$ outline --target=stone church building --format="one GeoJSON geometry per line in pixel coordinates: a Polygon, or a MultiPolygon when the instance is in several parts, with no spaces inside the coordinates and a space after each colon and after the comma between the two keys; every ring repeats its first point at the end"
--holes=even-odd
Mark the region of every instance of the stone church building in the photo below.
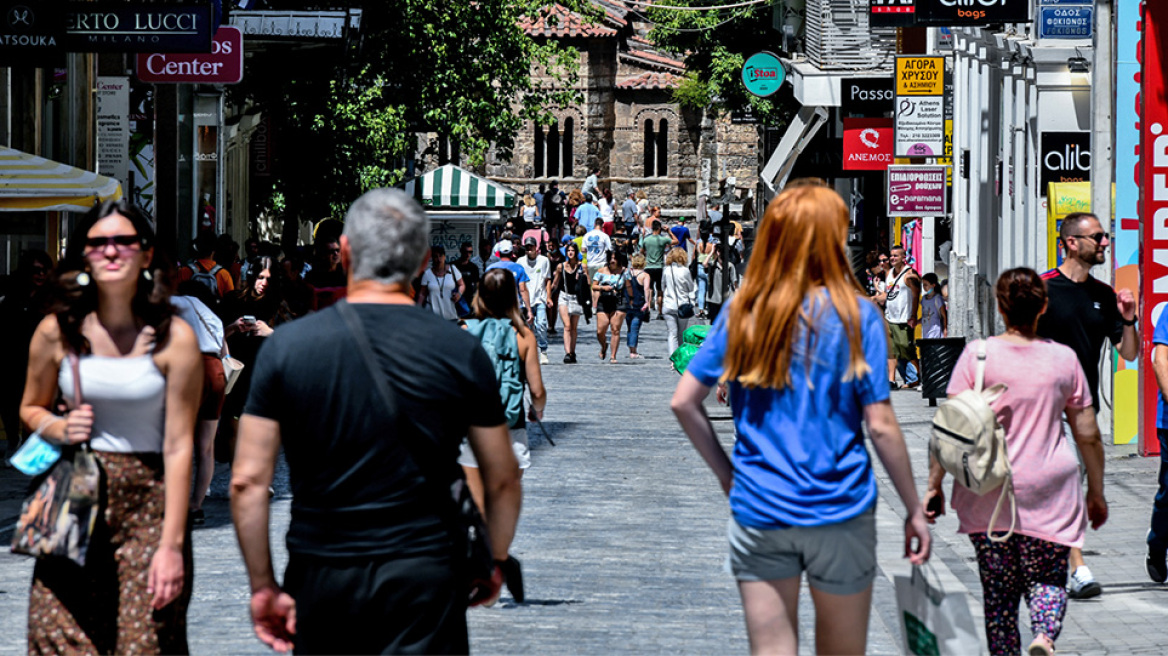
{"type": "MultiPolygon", "coordinates": [[[[729,118],[698,109],[680,107],[671,97],[686,70],[679,58],[656,49],[646,37],[651,27],[631,6],[617,0],[592,0],[603,13],[599,19],[587,19],[556,3],[547,7],[537,16],[525,18],[521,26],[535,39],[555,39],[578,50],[580,65],[575,83],[584,98],[579,106],[553,111],[557,121],[549,126],[528,121],[517,138],[512,160],[504,161],[489,153],[486,164],[478,172],[520,191],[534,191],[539,184],[557,180],[564,191],[579,188],[593,167],[600,168],[601,188],[610,188],[618,199],[630,190],[644,190],[652,203],[673,214],[692,214],[698,192],[712,185],[715,194],[719,180],[734,176],[739,189],[755,190],[760,169],[759,128],[753,124],[732,124],[729,118]]],[[[459,158],[446,143],[438,143],[441,163],[459,158]]]]}

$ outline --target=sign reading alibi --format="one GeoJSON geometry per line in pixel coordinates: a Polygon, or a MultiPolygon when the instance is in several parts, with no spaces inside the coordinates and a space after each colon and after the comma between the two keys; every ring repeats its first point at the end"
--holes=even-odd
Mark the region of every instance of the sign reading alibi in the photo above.
{"type": "Polygon", "coordinates": [[[133,3],[93,2],[73,0],[67,3],[64,45],[66,50],[76,52],[211,52],[213,29],[213,7],[208,3],[133,3]]]}

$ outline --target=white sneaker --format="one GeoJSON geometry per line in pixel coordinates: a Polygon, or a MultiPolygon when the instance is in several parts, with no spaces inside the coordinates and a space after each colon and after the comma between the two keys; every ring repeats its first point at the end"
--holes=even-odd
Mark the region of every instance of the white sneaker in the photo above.
{"type": "Polygon", "coordinates": [[[1091,572],[1086,565],[1076,568],[1069,578],[1068,585],[1068,596],[1072,599],[1082,600],[1098,596],[1102,593],[1102,588],[1100,584],[1095,581],[1091,572]]]}
{"type": "Polygon", "coordinates": [[[539,357],[540,364],[548,364],[549,362],[546,352],[541,352],[540,356],[539,357]]]}

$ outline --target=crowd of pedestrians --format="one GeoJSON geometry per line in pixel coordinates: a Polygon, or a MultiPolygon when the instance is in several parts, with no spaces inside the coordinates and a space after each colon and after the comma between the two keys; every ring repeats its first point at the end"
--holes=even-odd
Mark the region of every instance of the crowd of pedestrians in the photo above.
{"type": "MultiPolygon", "coordinates": [[[[998,279],[995,298],[1007,332],[967,346],[950,378],[949,395],[1002,383],[1005,391],[988,401],[1004,435],[1013,476],[1009,531],[992,520],[996,495],[978,496],[956,481],[947,496],[941,464],[933,459],[926,479],[915,478],[890,394],[916,368],[915,333],[929,339],[948,335],[944,282],[910,267],[903,248],[870,256],[857,276],[846,251],[849,211],[837,192],[813,181],[791,183],[768,207],[740,280],[741,235],[733,234],[727,262],[714,226],[670,224],[635,192],[618,208],[593,171],[578,199],[553,185],[532,195],[486,254],[465,243],[454,261],[430,242],[430,221],[412,198],[397,190],[373,190],[354,201],[343,222],[318,226],[312,257],[250,240],[243,248],[207,233],[195,240],[195,259],[176,265],[155,249],[151,218],[126,201],[100,203],[81,220],[55,273],[44,254],[27,253],[0,310],[21,319],[4,328],[30,344],[16,414],[38,437],[67,449],[89,448],[104,470],[104,513],[94,529],[84,567],[53,557],[38,559],[29,596],[29,653],[184,653],[192,580],[191,529],[200,523],[217,443],[232,461],[231,507],[248,576],[255,633],[266,645],[306,653],[467,653],[466,608],[495,602],[503,585],[523,601],[522,569],[509,551],[521,508],[521,477],[531,463],[526,428],[541,421],[548,401],[542,370],[558,318],[566,365],[577,362],[579,319],[595,319],[600,362],[617,362],[623,330],[633,360],[645,321],[664,320],[672,352],[688,322],[708,318],[713,327],[676,387],[671,408],[729,500],[729,566],[738,581],[752,652],[798,652],[797,599],[805,573],[815,610],[819,653],[864,653],[876,570],[876,487],[871,452],[882,462],[904,507],[904,555],[919,566],[931,556],[930,522],[946,512],[946,498],[978,555],[990,653],[1019,653],[1018,604],[1026,599],[1034,637],[1029,654],[1052,654],[1069,599],[1102,594],[1081,555],[1088,522],[1096,529],[1108,519],[1098,424],[1099,351],[1108,339],[1126,360],[1139,356],[1135,299],[1090,277],[1109,240],[1094,215],[1070,215],[1061,225],[1066,261],[1046,274],[1015,268],[998,279]],[[271,560],[269,509],[272,480],[282,453],[293,487],[287,570],[279,584],[271,560]],[[722,449],[703,403],[713,390],[732,410],[737,441],[730,455],[722,449]],[[487,573],[472,575],[475,545],[486,551],[487,573]],[[243,364],[227,394],[231,362],[243,364]],[[489,541],[473,538],[478,520],[489,541]]],[[[1168,580],[1168,458],[1147,537],[1149,578],[1168,580]]],[[[1153,338],[1157,378],[1168,398],[1168,319],[1162,317],[1153,338]]]]}

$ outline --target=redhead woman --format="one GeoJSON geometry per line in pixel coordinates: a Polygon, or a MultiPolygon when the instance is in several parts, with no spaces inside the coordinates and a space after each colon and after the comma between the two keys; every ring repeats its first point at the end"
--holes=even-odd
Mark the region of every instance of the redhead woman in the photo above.
{"type": "Polygon", "coordinates": [[[841,197],[828,187],[807,184],[787,187],[766,209],[744,283],[688,366],[671,402],[680,424],[728,496],[732,516],[728,527],[731,568],[738,582],[752,653],[799,653],[797,606],[802,576],[806,574],[815,611],[815,647],[819,654],[863,654],[865,650],[876,558],[875,508],[878,491],[861,424],[866,424],[874,447],[906,508],[905,553],[915,565],[927,561],[931,538],[914,483],[906,446],[890,402],[885,366],[888,345],[881,313],[866,298],[852,272],[847,251],[848,209],[841,197]],[[727,384],[737,436],[732,458],[725,454],[702,404],[712,387],[727,384]]]}
{"type": "Polygon", "coordinates": [[[104,513],[98,519],[84,568],[50,558],[36,561],[29,605],[28,646],[29,653],[187,653],[185,615],[193,578],[187,520],[196,414],[202,389],[203,364],[195,332],[182,320],[173,318],[169,300],[154,297],[150,273],[154,234],[147,214],[125,201],[106,201],[85,214],[71,239],[60,276],[65,296],[55,314],[43,320],[33,337],[21,419],[51,441],[71,445],[88,443],[103,470],[104,513]],[[54,412],[56,396],[71,400],[75,383],[68,357],[79,357],[82,404],[57,417],[54,412]]]}

